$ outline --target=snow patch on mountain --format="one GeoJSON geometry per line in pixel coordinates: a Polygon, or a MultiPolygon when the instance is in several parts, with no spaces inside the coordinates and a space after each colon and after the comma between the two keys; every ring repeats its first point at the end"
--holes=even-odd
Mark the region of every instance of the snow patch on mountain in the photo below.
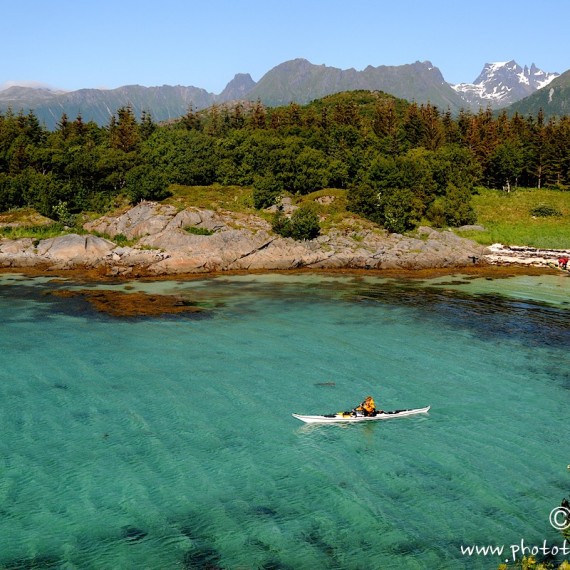
{"type": "Polygon", "coordinates": [[[498,108],[504,107],[532,94],[538,89],[546,86],[560,74],[542,71],[533,63],[530,67],[526,66],[522,67],[513,60],[505,62],[486,63],[482,71],[473,83],[463,83],[450,86],[471,106],[490,105],[491,107],[498,108]]]}

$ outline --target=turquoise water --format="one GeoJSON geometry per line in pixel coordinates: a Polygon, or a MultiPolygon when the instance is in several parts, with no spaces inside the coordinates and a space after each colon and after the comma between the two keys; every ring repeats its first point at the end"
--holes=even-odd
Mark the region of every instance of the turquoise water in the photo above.
{"type": "Polygon", "coordinates": [[[563,545],[560,534],[549,524],[549,514],[570,491],[568,431],[570,318],[568,311],[570,280],[564,275],[487,280],[456,276],[427,281],[299,274],[220,277],[188,281],[92,285],[120,290],[175,293],[205,308],[203,313],[162,318],[118,319],[96,313],[79,299],[62,299],[45,294],[54,289],[86,286],[18,275],[0,275],[0,403],[0,568],[123,569],[223,568],[228,569],[352,569],[495,568],[511,555],[510,545],[563,545]],[[384,410],[432,405],[430,414],[365,425],[305,426],[290,413],[319,414],[349,409],[370,393],[384,410]],[[462,545],[505,546],[503,556],[462,555],[462,545]]]}

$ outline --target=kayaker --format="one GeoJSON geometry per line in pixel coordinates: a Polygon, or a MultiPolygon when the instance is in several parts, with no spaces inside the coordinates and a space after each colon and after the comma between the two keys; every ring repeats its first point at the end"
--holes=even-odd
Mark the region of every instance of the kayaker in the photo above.
{"type": "Polygon", "coordinates": [[[355,409],[358,412],[362,412],[366,416],[371,416],[376,415],[376,411],[375,402],[372,396],[367,396],[365,400],[355,409]]]}

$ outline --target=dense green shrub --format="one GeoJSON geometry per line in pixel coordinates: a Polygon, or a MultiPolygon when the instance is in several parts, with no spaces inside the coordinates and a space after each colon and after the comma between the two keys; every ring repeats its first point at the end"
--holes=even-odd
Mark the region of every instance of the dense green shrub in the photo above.
{"type": "Polygon", "coordinates": [[[390,188],[382,192],[379,196],[379,217],[383,226],[389,231],[395,233],[402,233],[415,227],[418,217],[419,212],[415,209],[416,201],[412,192],[408,189],[390,188]]]}
{"type": "Polygon", "coordinates": [[[148,165],[140,165],[129,171],[126,176],[126,192],[132,202],[137,203],[144,200],[162,200],[166,198],[170,195],[165,177],[161,172],[148,165]]]}
{"type": "Polygon", "coordinates": [[[384,188],[376,191],[371,185],[365,184],[351,188],[348,194],[348,209],[382,226],[390,232],[400,233],[414,228],[421,216],[423,208],[420,201],[411,190],[404,188],[384,188]]]}
{"type": "Polygon", "coordinates": [[[448,226],[457,227],[464,225],[473,224],[476,222],[476,214],[471,204],[471,192],[465,188],[461,188],[449,183],[443,202],[443,207],[445,222],[448,226]]]}
{"type": "Polygon", "coordinates": [[[269,207],[275,204],[278,197],[284,190],[283,184],[279,178],[273,175],[268,175],[264,176],[256,176],[253,186],[253,201],[255,209],[261,209],[269,207]]]}
{"type": "Polygon", "coordinates": [[[305,204],[293,212],[291,218],[286,217],[281,210],[277,211],[272,220],[272,230],[283,237],[290,237],[298,241],[305,240],[310,240],[316,238],[320,232],[320,225],[318,216],[310,204],[305,204]]]}
{"type": "Polygon", "coordinates": [[[310,240],[316,238],[320,232],[320,227],[318,215],[316,213],[309,205],[303,205],[291,215],[291,237],[296,240],[310,240]]]}
{"type": "Polygon", "coordinates": [[[352,186],[347,193],[347,209],[352,212],[356,213],[376,223],[381,224],[382,220],[380,209],[379,192],[369,183],[363,183],[352,186]]]}
{"type": "Polygon", "coordinates": [[[538,217],[555,217],[562,216],[562,212],[556,208],[552,206],[545,204],[540,204],[530,210],[530,215],[538,217]]]}
{"type": "Polygon", "coordinates": [[[291,222],[289,218],[285,216],[281,210],[277,210],[273,217],[272,222],[272,230],[279,235],[283,237],[291,237],[291,222]]]}

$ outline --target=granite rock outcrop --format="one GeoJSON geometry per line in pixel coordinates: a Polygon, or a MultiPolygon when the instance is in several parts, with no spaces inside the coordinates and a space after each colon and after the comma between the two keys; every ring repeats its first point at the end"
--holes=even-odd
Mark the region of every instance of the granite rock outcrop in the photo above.
{"type": "Polygon", "coordinates": [[[98,269],[108,275],[167,275],[231,271],[283,270],[303,268],[326,269],[392,269],[451,268],[485,262],[486,249],[473,241],[460,237],[451,231],[441,231],[421,226],[413,236],[390,234],[379,229],[363,228],[361,224],[347,222],[341,227],[335,227],[313,240],[299,241],[274,235],[268,222],[257,216],[192,208],[179,211],[173,206],[152,202],[142,202],[120,215],[103,217],[83,225],[87,235],[70,234],[38,241],[28,239],[0,240],[0,267],[44,267],[56,269],[98,269]]]}

